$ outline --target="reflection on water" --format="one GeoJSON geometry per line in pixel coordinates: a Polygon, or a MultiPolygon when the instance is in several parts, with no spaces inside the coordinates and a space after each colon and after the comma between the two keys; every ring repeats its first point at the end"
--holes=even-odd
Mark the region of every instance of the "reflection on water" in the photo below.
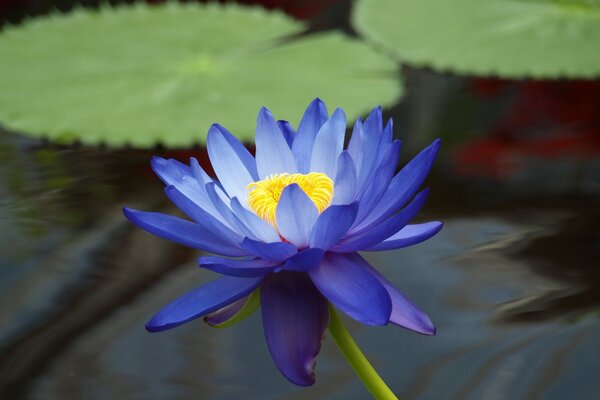
{"type": "MultiPolygon", "coordinates": [[[[126,222],[119,211],[122,205],[174,212],[162,195],[161,184],[146,166],[151,152],[94,150],[82,148],[56,148],[3,133],[0,137],[1,240],[0,249],[0,398],[63,399],[67,398],[210,399],[236,398],[255,399],[359,399],[369,397],[328,337],[317,365],[317,384],[307,389],[292,386],[277,372],[264,343],[259,313],[231,329],[215,330],[198,321],[160,334],[146,334],[142,324],[162,305],[179,294],[212,278],[212,274],[195,268],[196,252],[150,236],[126,222]]],[[[384,253],[367,253],[367,258],[429,313],[439,330],[436,337],[420,336],[396,327],[368,328],[349,321],[351,331],[395,392],[405,399],[594,399],[600,396],[598,357],[600,353],[598,242],[599,215],[597,197],[548,197],[468,184],[444,173],[447,160],[441,159],[431,180],[432,196],[420,219],[444,219],[446,227],[436,238],[412,248],[384,253]]]]}

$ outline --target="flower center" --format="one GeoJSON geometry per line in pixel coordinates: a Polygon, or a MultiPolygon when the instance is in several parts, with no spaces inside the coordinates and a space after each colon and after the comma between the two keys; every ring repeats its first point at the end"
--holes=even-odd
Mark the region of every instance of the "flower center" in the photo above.
{"type": "Polygon", "coordinates": [[[291,184],[297,184],[307,195],[313,202],[320,213],[329,206],[333,197],[334,187],[334,183],[326,174],[313,172],[308,174],[275,174],[263,180],[252,183],[248,185],[249,192],[248,199],[248,203],[252,210],[260,217],[275,226],[275,214],[278,203],[284,188],[291,184]]]}

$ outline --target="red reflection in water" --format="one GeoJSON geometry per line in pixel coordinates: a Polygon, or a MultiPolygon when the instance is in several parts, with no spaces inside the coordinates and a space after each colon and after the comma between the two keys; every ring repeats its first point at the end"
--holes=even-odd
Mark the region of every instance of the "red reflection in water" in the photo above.
{"type": "Polygon", "coordinates": [[[515,99],[500,119],[492,126],[489,136],[474,140],[458,149],[454,156],[457,173],[464,175],[498,178],[508,177],[526,168],[526,160],[534,158],[548,161],[559,160],[582,161],[600,157],[600,81],[535,81],[519,82],[494,79],[474,79],[471,86],[473,93],[484,98],[491,99],[511,93],[515,99]]]}

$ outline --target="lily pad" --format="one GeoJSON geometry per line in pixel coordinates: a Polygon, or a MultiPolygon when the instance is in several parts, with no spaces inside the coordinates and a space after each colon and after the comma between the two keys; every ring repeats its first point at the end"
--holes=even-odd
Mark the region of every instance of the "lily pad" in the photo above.
{"type": "Polygon", "coordinates": [[[418,66],[425,66],[467,74],[520,78],[526,77],[545,78],[591,78],[600,76],[600,0],[420,0],[360,0],[354,13],[354,24],[368,38],[391,50],[406,63],[418,66]]]}
{"type": "Polygon", "coordinates": [[[0,124],[12,130],[65,143],[80,141],[87,144],[128,145],[147,147],[157,143],[177,148],[204,141],[208,127],[215,122],[221,123],[243,140],[253,139],[256,114],[261,106],[267,106],[280,118],[289,118],[296,124],[311,99],[319,96],[329,104],[343,107],[352,118],[378,104],[390,104],[402,94],[396,62],[378,53],[363,43],[338,33],[314,35],[289,40],[305,26],[278,13],[244,6],[211,4],[182,4],[173,2],[159,7],[139,5],[114,8],[107,7],[98,11],[78,10],[70,14],[29,21],[19,27],[10,27],[0,34],[0,124]]]}

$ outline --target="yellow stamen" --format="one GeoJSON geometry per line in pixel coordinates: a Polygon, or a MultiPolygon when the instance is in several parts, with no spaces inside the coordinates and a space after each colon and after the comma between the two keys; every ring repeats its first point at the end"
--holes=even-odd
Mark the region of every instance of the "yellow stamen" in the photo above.
{"type": "Polygon", "coordinates": [[[318,209],[319,213],[329,206],[333,197],[334,187],[333,181],[324,173],[319,173],[313,172],[308,174],[275,174],[263,180],[249,184],[248,204],[255,213],[263,219],[275,226],[275,213],[279,200],[284,188],[291,184],[298,184],[299,186],[313,202],[318,209]]]}

